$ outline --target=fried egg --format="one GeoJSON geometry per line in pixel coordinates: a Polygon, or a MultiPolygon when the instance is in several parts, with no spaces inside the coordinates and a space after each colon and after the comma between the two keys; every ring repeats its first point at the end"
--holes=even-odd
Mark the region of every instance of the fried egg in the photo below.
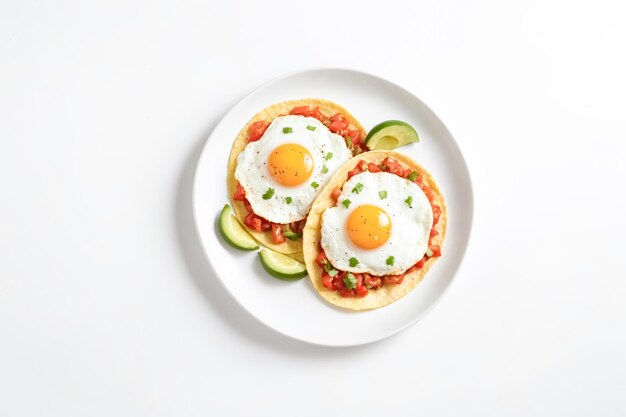
{"type": "Polygon", "coordinates": [[[427,197],[417,184],[393,174],[382,172],[373,173],[364,172],[351,177],[344,185],[336,206],[326,209],[322,216],[321,244],[331,264],[338,269],[355,273],[369,273],[376,276],[400,274],[422,259],[427,250],[430,231],[433,225],[433,217],[432,208],[427,197]]]}
{"type": "Polygon", "coordinates": [[[352,156],[342,137],[329,131],[327,127],[315,118],[293,115],[276,117],[259,140],[248,144],[238,156],[235,177],[244,189],[247,198],[255,213],[271,222],[284,224],[300,220],[306,217],[315,198],[324,187],[334,172],[352,156]]]}

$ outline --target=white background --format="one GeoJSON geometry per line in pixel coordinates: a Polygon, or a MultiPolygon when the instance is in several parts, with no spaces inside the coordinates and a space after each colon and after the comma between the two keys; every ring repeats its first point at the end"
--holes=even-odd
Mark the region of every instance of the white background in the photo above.
{"type": "Polygon", "coordinates": [[[388,1],[368,5],[331,1],[305,2],[65,2],[3,1],[0,5],[0,416],[98,416],[319,415],[617,416],[626,414],[626,220],[626,61],[626,15],[619,2],[514,2],[388,1]],[[191,214],[191,181],[200,149],[217,121],[237,100],[264,81],[296,69],[322,66],[347,67],[379,74],[410,89],[433,108],[452,131],[465,154],[474,182],[476,209],[473,236],[458,278],[439,306],[419,324],[390,339],[360,348],[332,349],[301,344],[269,331],[238,307],[211,275],[196,237],[191,214]]]}

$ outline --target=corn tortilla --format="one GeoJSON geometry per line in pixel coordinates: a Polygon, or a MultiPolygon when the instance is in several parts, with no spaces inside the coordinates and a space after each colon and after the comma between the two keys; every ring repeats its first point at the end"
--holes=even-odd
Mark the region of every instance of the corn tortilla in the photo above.
{"type": "MultiPolygon", "coordinates": [[[[300,106],[309,106],[313,108],[317,106],[324,115],[329,117],[337,113],[342,113],[346,121],[350,123],[349,128],[360,130],[362,139],[366,137],[367,133],[363,127],[355,117],[344,108],[328,100],[310,98],[281,102],[270,106],[257,113],[241,130],[234,141],[229,158],[227,168],[227,188],[234,212],[239,221],[243,224],[247,213],[243,202],[236,201],[232,198],[236,188],[237,181],[234,174],[236,169],[238,156],[248,144],[248,132],[250,125],[261,120],[273,121],[277,117],[288,114],[292,108],[300,106]]],[[[271,232],[256,232],[246,227],[247,231],[262,245],[275,251],[286,254],[291,254],[297,259],[302,257],[296,253],[303,251],[303,238],[295,241],[287,239],[284,243],[278,244],[272,243],[271,232]]]]}
{"type": "Polygon", "coordinates": [[[428,258],[423,267],[406,275],[401,284],[387,284],[376,290],[371,290],[364,298],[344,298],[338,292],[326,289],[321,282],[322,269],[314,262],[320,251],[321,229],[321,216],[326,209],[336,205],[336,201],[330,195],[335,188],[342,188],[347,179],[347,173],[351,170],[361,161],[372,162],[378,165],[387,157],[394,159],[401,163],[405,168],[409,168],[423,174],[427,184],[434,192],[433,204],[441,207],[441,216],[435,228],[440,233],[432,239],[432,243],[441,246],[445,237],[447,222],[447,211],[442,194],[430,173],[412,159],[402,154],[391,151],[370,151],[355,157],[344,164],[333,176],[330,181],[315,200],[309,214],[303,233],[303,252],[309,278],[320,296],[328,302],[336,306],[351,310],[366,310],[379,308],[394,302],[407,294],[415,288],[438,258],[428,258]]]}

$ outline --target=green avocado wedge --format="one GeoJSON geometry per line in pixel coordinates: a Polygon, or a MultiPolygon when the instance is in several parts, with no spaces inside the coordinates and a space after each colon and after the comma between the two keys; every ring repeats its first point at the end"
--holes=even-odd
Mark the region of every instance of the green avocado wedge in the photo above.
{"type": "Polygon", "coordinates": [[[275,278],[286,281],[296,281],[308,275],[304,264],[288,256],[263,247],[259,253],[259,257],[261,264],[265,271],[275,278]]]}
{"type": "Polygon", "coordinates": [[[389,120],[378,124],[371,129],[365,140],[366,147],[371,150],[392,150],[412,142],[419,142],[419,135],[412,126],[405,122],[397,120],[389,120]]]}
{"type": "Polygon", "coordinates": [[[251,251],[259,249],[259,245],[232,214],[232,209],[227,203],[222,210],[219,217],[219,231],[224,240],[232,247],[240,250],[251,251]]]}

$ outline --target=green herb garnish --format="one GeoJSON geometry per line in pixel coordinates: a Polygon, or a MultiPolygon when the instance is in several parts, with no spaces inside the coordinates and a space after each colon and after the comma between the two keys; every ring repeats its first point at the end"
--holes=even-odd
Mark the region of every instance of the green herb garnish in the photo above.
{"type": "Polygon", "coordinates": [[[357,183],[353,189],[352,190],[353,193],[359,194],[362,190],[364,186],[362,183],[357,183]]]}
{"type": "Polygon", "coordinates": [[[383,190],[384,191],[379,191],[378,195],[381,200],[387,198],[387,191],[383,190]]]}
{"type": "Polygon", "coordinates": [[[357,281],[355,277],[352,273],[347,273],[343,280],[345,287],[349,289],[354,289],[356,286],[357,281]]]}
{"type": "Polygon", "coordinates": [[[320,186],[319,185],[318,183],[314,181],[314,182],[311,183],[311,187],[314,187],[312,188],[316,189],[320,186]]]}
{"type": "Polygon", "coordinates": [[[286,204],[291,204],[292,202],[292,197],[286,197],[285,200],[286,204]]]}
{"type": "Polygon", "coordinates": [[[266,192],[262,195],[263,199],[267,200],[271,198],[274,195],[275,191],[274,189],[270,187],[266,192]]]}
{"type": "Polygon", "coordinates": [[[411,196],[409,196],[404,202],[405,202],[410,208],[413,200],[413,197],[411,196]]]}
{"type": "Polygon", "coordinates": [[[419,174],[415,171],[412,171],[408,176],[407,178],[408,180],[413,182],[417,179],[418,175],[419,174]]]}
{"type": "Polygon", "coordinates": [[[350,267],[354,267],[358,265],[359,263],[358,259],[354,257],[351,257],[349,260],[349,265],[350,267]]]}
{"type": "Polygon", "coordinates": [[[386,264],[392,266],[394,265],[395,260],[394,256],[389,256],[386,261],[386,264]]]}
{"type": "Polygon", "coordinates": [[[290,231],[286,230],[288,231],[283,231],[283,234],[286,238],[294,241],[299,239],[303,237],[302,233],[297,233],[290,231]]]}
{"type": "Polygon", "coordinates": [[[308,124],[307,129],[311,131],[315,131],[316,129],[316,127],[314,126],[309,125],[308,124]]]}
{"type": "Polygon", "coordinates": [[[282,130],[284,134],[292,133],[293,131],[294,130],[290,127],[284,127],[282,130]]]}
{"type": "Polygon", "coordinates": [[[325,157],[324,159],[328,161],[329,160],[333,157],[333,153],[331,152],[329,152],[325,157]]]}
{"type": "Polygon", "coordinates": [[[326,259],[326,261],[324,265],[324,269],[329,276],[333,277],[337,275],[338,273],[339,272],[335,269],[333,267],[326,259]]]}
{"type": "Polygon", "coordinates": [[[322,168],[322,173],[328,173],[329,170],[325,164],[322,168]]]}
{"type": "Polygon", "coordinates": [[[342,203],[345,207],[346,208],[348,208],[351,203],[352,202],[348,199],[344,199],[342,203]]]}

